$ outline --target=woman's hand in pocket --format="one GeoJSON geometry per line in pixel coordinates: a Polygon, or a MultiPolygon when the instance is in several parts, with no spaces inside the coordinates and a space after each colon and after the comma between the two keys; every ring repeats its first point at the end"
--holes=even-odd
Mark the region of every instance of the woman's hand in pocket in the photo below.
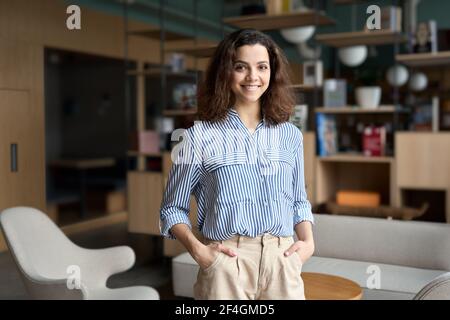
{"type": "Polygon", "coordinates": [[[314,251],[314,242],[312,241],[299,241],[301,240],[294,242],[284,254],[287,256],[294,254],[296,251],[299,256],[302,264],[304,263],[313,255],[314,251]]]}
{"type": "Polygon", "coordinates": [[[231,248],[226,247],[222,244],[218,243],[212,243],[208,245],[202,245],[199,250],[196,251],[193,257],[196,261],[200,267],[200,268],[204,270],[211,266],[215,260],[221,252],[231,257],[238,256],[231,248]]]}

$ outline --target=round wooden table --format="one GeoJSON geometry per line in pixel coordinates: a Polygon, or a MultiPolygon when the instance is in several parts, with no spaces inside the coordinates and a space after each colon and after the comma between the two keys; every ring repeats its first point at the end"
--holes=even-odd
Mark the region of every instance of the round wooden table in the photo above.
{"type": "Polygon", "coordinates": [[[319,273],[303,272],[301,275],[304,282],[306,300],[360,300],[362,297],[362,288],[355,282],[345,278],[337,276],[319,273]]]}

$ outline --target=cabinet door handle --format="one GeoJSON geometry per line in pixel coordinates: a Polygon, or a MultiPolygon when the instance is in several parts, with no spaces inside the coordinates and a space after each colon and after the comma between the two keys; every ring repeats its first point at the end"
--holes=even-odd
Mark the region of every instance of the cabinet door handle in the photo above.
{"type": "Polygon", "coordinates": [[[11,167],[11,172],[18,172],[18,162],[17,164],[18,156],[17,158],[18,147],[17,143],[12,143],[10,147],[10,153],[11,159],[10,157],[11,167]]]}

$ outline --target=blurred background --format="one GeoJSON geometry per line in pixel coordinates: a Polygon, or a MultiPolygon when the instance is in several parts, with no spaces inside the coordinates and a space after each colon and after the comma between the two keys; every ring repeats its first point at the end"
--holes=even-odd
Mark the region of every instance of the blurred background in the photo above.
{"type": "MultiPolygon", "coordinates": [[[[450,2],[434,0],[396,0],[374,1],[330,0],[315,1],[159,0],[84,0],[74,1],[50,0],[0,0],[0,210],[14,206],[33,206],[45,212],[67,234],[92,247],[110,244],[106,239],[122,239],[136,250],[139,266],[157,263],[167,267],[170,258],[185,250],[179,243],[159,237],[159,208],[170,165],[171,135],[174,129],[191,127],[196,119],[196,92],[214,48],[225,35],[239,28],[255,28],[269,34],[288,56],[297,103],[291,121],[302,130],[304,137],[305,171],[307,192],[315,213],[377,217],[381,219],[417,220],[446,223],[450,220],[450,21],[446,15],[450,10],[450,2]]],[[[191,216],[194,227],[196,223],[196,205],[193,199],[191,216]]],[[[7,250],[0,233],[0,250],[7,250]]],[[[169,278],[167,268],[159,279],[169,278]]]]}

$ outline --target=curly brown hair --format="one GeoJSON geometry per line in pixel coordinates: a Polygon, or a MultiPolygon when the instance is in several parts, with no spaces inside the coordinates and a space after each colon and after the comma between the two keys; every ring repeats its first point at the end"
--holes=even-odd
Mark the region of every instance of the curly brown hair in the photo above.
{"type": "Polygon", "coordinates": [[[283,52],[273,40],[267,35],[259,31],[252,29],[242,29],[234,32],[230,34],[221,41],[216,49],[214,54],[209,63],[203,83],[200,85],[198,93],[198,115],[200,120],[207,121],[217,121],[225,119],[227,112],[235,104],[235,96],[231,89],[231,83],[233,68],[233,62],[235,61],[237,49],[242,46],[259,44],[265,47],[269,54],[271,74],[268,88],[260,98],[261,106],[261,110],[268,124],[273,125],[288,121],[293,109],[295,102],[295,96],[293,91],[289,86],[291,83],[291,78],[289,72],[289,64],[283,52]]]}

